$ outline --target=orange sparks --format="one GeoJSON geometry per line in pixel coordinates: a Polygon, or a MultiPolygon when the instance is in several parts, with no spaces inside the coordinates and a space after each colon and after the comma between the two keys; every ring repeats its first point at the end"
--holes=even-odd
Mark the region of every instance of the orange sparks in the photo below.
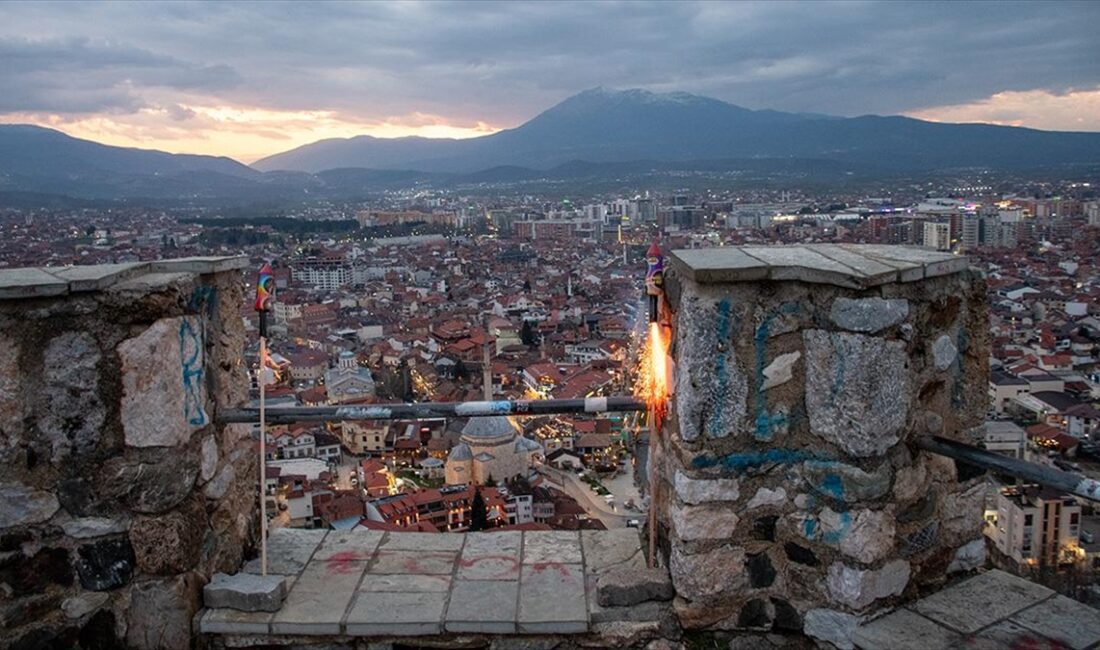
{"type": "Polygon", "coordinates": [[[643,351],[643,356],[639,378],[639,391],[646,401],[654,418],[654,427],[658,429],[667,412],[669,389],[667,363],[666,359],[668,347],[664,332],[660,325],[654,322],[650,324],[647,343],[643,351]]]}

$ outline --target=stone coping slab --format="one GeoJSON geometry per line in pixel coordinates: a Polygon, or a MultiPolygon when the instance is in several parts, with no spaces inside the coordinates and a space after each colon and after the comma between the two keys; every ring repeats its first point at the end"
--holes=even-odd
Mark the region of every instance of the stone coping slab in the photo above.
{"type": "Polygon", "coordinates": [[[23,299],[56,296],[74,293],[102,291],[119,284],[139,278],[145,275],[188,274],[199,275],[244,269],[249,266],[249,259],[244,256],[212,256],[182,258],[146,262],[50,267],[32,267],[9,269],[0,269],[0,299],[23,299]]]}
{"type": "MultiPolygon", "coordinates": [[[[277,529],[269,537],[269,573],[287,576],[287,595],[279,611],[250,613],[207,608],[198,619],[201,633],[219,635],[367,636],[372,637],[460,634],[536,635],[584,634],[591,631],[581,535],[574,531],[507,531],[483,533],[400,533],[361,530],[327,531],[277,529]]],[[[583,542],[600,570],[613,566],[632,566],[641,556],[641,541],[636,531],[584,531],[583,542]]],[[[247,567],[259,568],[254,559],[247,567]]]]}
{"type": "Polygon", "coordinates": [[[859,289],[895,282],[909,282],[961,272],[969,266],[969,257],[918,247],[863,244],[804,244],[776,246],[744,246],[673,250],[669,256],[671,265],[679,273],[701,284],[751,282],[763,280],[794,281],[834,285],[859,289]]]}
{"type": "Polygon", "coordinates": [[[1021,648],[1070,648],[1077,650],[1100,647],[1100,611],[1055,593],[1045,587],[999,570],[992,570],[944,589],[919,601],[862,624],[853,634],[851,640],[854,646],[862,650],[930,650],[966,647],[978,650],[1017,650],[1021,648]]]}

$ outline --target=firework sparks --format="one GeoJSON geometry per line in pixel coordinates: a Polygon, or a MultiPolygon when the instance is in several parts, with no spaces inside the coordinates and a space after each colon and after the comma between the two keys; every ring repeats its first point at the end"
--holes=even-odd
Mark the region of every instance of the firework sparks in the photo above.
{"type": "Polygon", "coordinates": [[[663,329],[658,323],[654,322],[649,324],[647,341],[642,353],[637,391],[646,401],[655,420],[654,426],[659,428],[667,412],[668,407],[669,381],[667,363],[668,343],[663,329]]]}

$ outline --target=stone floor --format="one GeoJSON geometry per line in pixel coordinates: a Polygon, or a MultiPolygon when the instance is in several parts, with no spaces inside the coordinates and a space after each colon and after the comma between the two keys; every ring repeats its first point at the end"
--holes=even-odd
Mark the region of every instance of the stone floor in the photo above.
{"type": "MultiPolygon", "coordinates": [[[[226,609],[208,609],[200,614],[199,629],[203,634],[258,636],[414,636],[448,634],[579,634],[589,632],[594,611],[598,620],[600,609],[593,592],[594,576],[611,567],[644,567],[644,559],[637,530],[505,532],[459,534],[385,533],[374,531],[322,531],[282,529],[272,532],[269,542],[269,573],[287,575],[289,591],[278,613],[249,613],[226,609]]],[[[245,571],[259,572],[258,560],[247,564],[245,571]]]]}
{"type": "Polygon", "coordinates": [[[862,625],[853,636],[854,645],[864,650],[941,650],[963,648],[978,650],[1055,650],[1066,648],[1081,650],[1100,646],[1100,611],[1060,595],[1042,586],[998,570],[993,570],[969,579],[862,625]]]}

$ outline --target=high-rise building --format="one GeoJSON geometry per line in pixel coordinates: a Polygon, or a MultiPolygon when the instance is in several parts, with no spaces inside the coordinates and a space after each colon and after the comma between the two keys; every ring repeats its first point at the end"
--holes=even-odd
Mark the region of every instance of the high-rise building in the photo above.
{"type": "Polygon", "coordinates": [[[1074,559],[1074,550],[1077,546],[1080,527],[1081,507],[1074,498],[1052,488],[1032,486],[1008,487],[1001,489],[997,497],[997,509],[986,532],[1000,552],[1022,564],[1034,564],[1041,563],[1052,565],[1074,559]]]}
{"type": "Polygon", "coordinates": [[[941,251],[950,251],[952,247],[950,223],[942,223],[938,222],[926,221],[923,225],[923,246],[941,251]]]}

